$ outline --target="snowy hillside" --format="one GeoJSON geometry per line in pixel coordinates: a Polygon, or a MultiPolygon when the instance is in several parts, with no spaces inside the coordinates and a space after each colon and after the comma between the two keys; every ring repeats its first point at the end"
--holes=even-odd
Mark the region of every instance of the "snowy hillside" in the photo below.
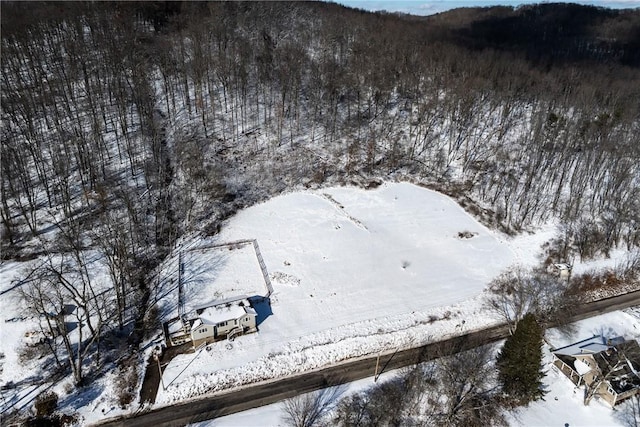
{"type": "Polygon", "coordinates": [[[162,321],[226,297],[264,295],[270,280],[274,290],[268,304],[254,308],[259,332],[175,358],[167,368],[158,401],[164,403],[430,340],[484,326],[494,321],[482,310],[483,288],[508,265],[574,264],[571,290],[579,296],[626,292],[640,277],[640,151],[640,74],[637,36],[640,10],[619,10],[567,4],[462,9],[423,19],[389,13],[369,13],[328,2],[262,2],[3,2],[1,18],[0,235],[0,416],[55,424],[68,415],[84,423],[135,411],[155,394],[151,354],[162,344],[162,321]],[[58,412],[34,413],[34,403],[46,388],[57,401],[58,412]],[[409,184],[383,184],[402,181],[423,185],[442,194],[409,184]]]}

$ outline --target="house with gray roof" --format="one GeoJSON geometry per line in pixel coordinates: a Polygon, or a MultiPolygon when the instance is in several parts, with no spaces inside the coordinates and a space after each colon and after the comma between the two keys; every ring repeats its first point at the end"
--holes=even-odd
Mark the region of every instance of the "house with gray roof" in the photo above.
{"type": "Polygon", "coordinates": [[[554,367],[570,379],[577,387],[584,386],[586,390],[601,398],[613,407],[640,392],[640,346],[636,340],[626,340],[622,337],[608,339],[599,334],[592,337],[561,348],[552,349],[554,367]]]}

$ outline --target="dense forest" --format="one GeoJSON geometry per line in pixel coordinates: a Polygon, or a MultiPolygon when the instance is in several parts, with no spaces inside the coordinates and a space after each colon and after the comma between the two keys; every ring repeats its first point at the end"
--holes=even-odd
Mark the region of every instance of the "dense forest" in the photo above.
{"type": "Polygon", "coordinates": [[[428,17],[366,12],[324,2],[128,2],[46,3],[2,2],[1,230],[3,259],[41,259],[26,278],[32,285],[23,291],[35,310],[60,312],[73,299],[81,323],[89,325],[89,335],[65,346],[69,363],[56,355],[52,363],[72,369],[77,383],[84,382],[87,358],[100,364],[100,340],[113,329],[133,331],[128,342],[139,342],[149,310],[154,270],[182,236],[190,232],[215,233],[223,220],[239,209],[291,189],[337,184],[373,185],[380,179],[407,180],[435,188],[456,198],[484,221],[509,233],[517,233],[548,220],[561,223],[559,258],[607,256],[614,247],[640,247],[640,10],[615,10],[570,4],[542,4],[517,7],[464,8],[428,17]],[[89,264],[99,258],[109,272],[112,286],[105,291],[92,282],[89,264]]]}

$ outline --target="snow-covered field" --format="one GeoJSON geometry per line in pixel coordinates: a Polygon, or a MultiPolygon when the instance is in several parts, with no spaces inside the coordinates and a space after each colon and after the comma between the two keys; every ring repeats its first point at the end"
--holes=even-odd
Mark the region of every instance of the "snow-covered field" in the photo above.
{"type": "MultiPolygon", "coordinates": [[[[544,346],[545,362],[548,368],[544,381],[547,392],[545,399],[507,414],[508,423],[513,426],[555,426],[588,427],[624,426],[621,415],[623,408],[612,409],[603,402],[596,400],[592,401],[589,406],[583,406],[582,389],[576,389],[572,383],[560,373],[554,372],[549,366],[551,360],[548,344],[544,346]]],[[[603,334],[608,337],[623,336],[628,339],[640,339],[640,308],[615,312],[591,318],[575,323],[575,331],[569,336],[556,329],[549,330],[546,334],[546,341],[554,347],[560,347],[597,334],[603,334]]],[[[204,422],[192,425],[199,427],[240,427],[263,426],[285,426],[283,419],[283,404],[277,403],[204,422]]],[[[370,388],[374,383],[372,377],[344,385],[343,396],[370,388]]],[[[386,374],[386,378],[390,378],[397,373],[392,371],[386,374]]],[[[384,375],[380,381],[386,380],[384,375]]]]}
{"type": "MultiPolygon", "coordinates": [[[[164,371],[165,388],[158,391],[157,404],[166,404],[205,393],[213,392],[320,368],[348,359],[388,352],[490,325],[499,321],[483,308],[483,291],[492,278],[514,263],[529,265],[539,263],[540,245],[553,236],[554,226],[549,226],[538,233],[509,238],[485,228],[449,198],[439,193],[409,183],[387,183],[374,190],[355,188],[329,188],[315,192],[296,192],[280,196],[245,210],[230,219],[216,238],[216,242],[234,241],[245,238],[257,238],[274,287],[270,309],[259,317],[259,333],[241,337],[232,343],[221,342],[175,358],[164,371]]],[[[226,262],[233,264],[231,251],[222,262],[217,255],[204,251],[201,256],[217,266],[216,283],[225,284],[235,281],[237,289],[264,286],[255,265],[245,268],[226,268],[226,262]]],[[[209,281],[197,280],[187,286],[189,295],[216,295],[226,298],[234,295],[209,281]]],[[[200,240],[182,244],[193,254],[195,248],[213,243],[200,240]]],[[[167,271],[177,271],[175,262],[167,264],[167,271]]],[[[189,282],[188,266],[185,280],[189,282]]]]}
{"type": "MultiPolygon", "coordinates": [[[[270,306],[259,313],[259,332],[209,346],[195,353],[178,356],[166,368],[163,379],[167,389],[160,389],[156,403],[161,405],[207,392],[214,392],[321,367],[351,358],[387,352],[497,323],[483,307],[483,291],[490,280],[513,263],[532,265],[539,263],[540,245],[555,235],[553,223],[540,228],[538,232],[511,238],[483,227],[447,196],[409,183],[386,183],[376,189],[338,188],[288,193],[247,209],[230,218],[215,238],[186,237],[160,270],[160,286],[156,297],[165,320],[177,315],[177,293],[178,252],[182,252],[186,310],[211,301],[240,294],[265,295],[265,283],[252,244],[214,246],[245,239],[257,239],[274,289],[270,306]]],[[[13,281],[23,267],[21,263],[0,264],[0,352],[0,384],[16,383],[20,386],[3,391],[3,409],[28,407],[37,393],[24,382],[33,379],[37,384],[40,372],[18,362],[17,349],[38,320],[25,318],[13,281]]],[[[87,423],[119,414],[111,377],[107,376],[88,386],[81,398],[65,399],[71,381],[62,381],[53,388],[61,395],[61,405],[73,410],[87,423]]],[[[617,261],[613,259],[605,262],[612,268],[617,261]]],[[[590,265],[574,266],[585,270],[590,265]]]]}
{"type": "MultiPolygon", "coordinates": [[[[183,284],[185,292],[185,308],[187,312],[197,306],[203,305],[213,301],[240,295],[254,296],[266,294],[265,282],[258,263],[252,241],[242,241],[242,242],[218,245],[210,248],[202,248],[202,242],[195,248],[188,249],[183,251],[183,284]]],[[[165,267],[173,268],[177,271],[177,264],[169,263],[171,265],[165,267]]]]}
{"type": "MultiPolygon", "coordinates": [[[[165,370],[164,379],[167,389],[159,392],[157,402],[167,403],[204,392],[218,390],[325,366],[342,360],[413,345],[444,334],[482,326],[490,320],[483,316],[478,296],[492,278],[516,260],[515,253],[491,231],[480,224],[446,196],[411,184],[384,184],[373,191],[354,188],[330,188],[317,192],[289,193],[240,212],[226,224],[217,239],[222,242],[248,238],[257,238],[274,287],[271,303],[271,313],[259,324],[259,333],[242,337],[231,343],[217,343],[194,354],[177,356],[165,370]]],[[[237,275],[226,278],[221,264],[216,282],[225,283],[238,279],[237,275]]],[[[210,283],[199,282],[204,295],[212,295],[210,283]]],[[[192,285],[187,294],[198,295],[198,290],[192,285]]],[[[234,296],[220,290],[220,297],[234,296]]]]}

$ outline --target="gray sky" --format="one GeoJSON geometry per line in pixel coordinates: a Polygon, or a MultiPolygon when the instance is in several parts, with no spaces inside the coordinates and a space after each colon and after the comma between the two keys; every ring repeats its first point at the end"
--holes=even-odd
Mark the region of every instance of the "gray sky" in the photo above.
{"type": "MultiPolygon", "coordinates": [[[[337,3],[356,8],[373,11],[385,10],[391,12],[399,12],[417,15],[429,15],[460,7],[473,7],[477,6],[484,7],[499,5],[517,6],[523,4],[530,4],[544,2],[548,1],[536,0],[517,0],[513,1],[505,0],[395,0],[333,0],[337,3]]],[[[570,1],[556,0],[553,2],[559,2],[585,4],[619,9],[622,8],[640,8],[640,0],[614,0],[610,1],[604,0],[599,1],[575,0],[570,1]]]]}

